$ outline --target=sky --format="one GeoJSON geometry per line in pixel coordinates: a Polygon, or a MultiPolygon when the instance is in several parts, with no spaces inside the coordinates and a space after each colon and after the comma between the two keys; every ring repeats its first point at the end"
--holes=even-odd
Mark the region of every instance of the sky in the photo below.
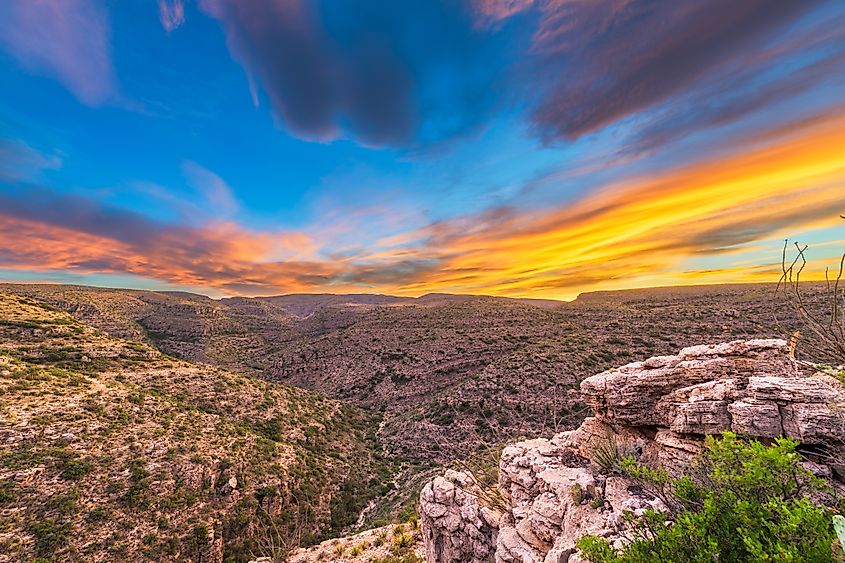
{"type": "Polygon", "coordinates": [[[194,291],[215,297],[313,292],[418,295],[441,292],[570,299],[585,291],[680,284],[778,281],[785,239],[810,245],[807,277],[818,277],[845,249],[845,105],[845,3],[840,0],[402,0],[3,0],[0,14],[0,279],[194,291]]]}

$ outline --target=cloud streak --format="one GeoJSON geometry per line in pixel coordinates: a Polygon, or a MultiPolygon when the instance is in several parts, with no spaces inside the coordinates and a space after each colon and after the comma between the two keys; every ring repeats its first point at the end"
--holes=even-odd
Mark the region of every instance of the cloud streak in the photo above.
{"type": "MultiPolygon", "coordinates": [[[[535,134],[549,143],[571,141],[637,115],[646,119],[655,143],[737,120],[778,100],[797,95],[843,69],[841,64],[827,64],[841,59],[843,11],[822,0],[705,0],[698,2],[656,2],[652,0],[488,0],[397,2],[366,0],[352,4],[304,0],[198,0],[202,11],[220,23],[230,50],[286,129],[298,138],[321,141],[349,138],[367,146],[392,146],[417,149],[482,130],[494,111],[518,105],[535,134]],[[778,41],[792,36],[795,26],[804,22],[803,40],[778,41]],[[687,106],[704,108],[699,117],[684,120],[687,106]],[[805,23],[802,17],[829,11],[831,16],[805,23]],[[791,79],[789,73],[797,63],[803,79],[791,79]],[[811,44],[816,37],[827,37],[823,44],[811,44]]],[[[101,0],[11,0],[0,3],[0,45],[30,72],[56,78],[86,105],[102,105],[116,98],[117,80],[112,60],[110,16],[101,0]]],[[[162,28],[170,32],[185,24],[185,0],[156,0],[162,28]]]]}
{"type": "Polygon", "coordinates": [[[513,44],[508,37],[480,32],[473,24],[472,14],[461,2],[433,1],[390,2],[381,0],[364,0],[355,4],[301,0],[270,0],[263,2],[240,2],[233,0],[202,0],[201,8],[223,26],[230,52],[264,93],[287,130],[301,138],[322,141],[349,138],[368,146],[397,146],[414,148],[429,143],[436,143],[479,129],[494,107],[502,104],[500,92],[505,90],[502,68],[489,62],[497,59],[505,66],[513,44]]]}
{"type": "MultiPolygon", "coordinates": [[[[845,119],[841,115],[824,123],[786,133],[782,138],[763,147],[740,150],[732,156],[610,186],[555,212],[512,214],[467,234],[449,225],[434,233],[431,245],[448,249],[455,258],[444,263],[435,275],[422,280],[420,287],[433,288],[452,286],[470,292],[492,287],[501,294],[573,294],[597,284],[612,287],[634,287],[649,283],[678,281],[674,274],[685,260],[703,253],[726,253],[752,242],[817,225],[836,221],[836,210],[845,208],[845,159],[838,148],[845,142],[845,119]],[[461,272],[460,284],[456,286],[453,272],[461,272]]],[[[737,280],[736,274],[727,275],[720,281],[737,280]]],[[[468,224],[484,225],[484,221],[467,220],[468,224]]]]}
{"type": "Polygon", "coordinates": [[[649,284],[761,279],[773,266],[726,266],[722,272],[702,269],[699,277],[683,265],[699,255],[735,253],[747,245],[790,232],[832,224],[845,205],[845,159],[838,147],[845,146],[845,113],[839,111],[801,126],[773,131],[764,143],[737,143],[734,155],[719,160],[698,162],[646,178],[634,178],[611,184],[561,208],[539,211],[504,208],[437,223],[392,237],[349,254],[331,252],[338,244],[331,234],[347,232],[342,228],[318,228],[281,232],[254,232],[232,223],[218,222],[196,227],[174,226],[78,197],[35,188],[0,191],[0,267],[36,271],[63,270],[74,273],[126,273],[184,286],[205,287],[231,294],[267,294],[306,291],[372,291],[407,294],[443,291],[524,296],[570,297],[585,289],[634,287],[649,284]]]}
{"type": "Polygon", "coordinates": [[[738,119],[780,99],[799,94],[799,81],[775,75],[753,84],[754,79],[802,61],[804,91],[828,77],[812,70],[823,65],[809,55],[836,58],[842,44],[841,27],[834,21],[843,15],[821,0],[770,0],[678,2],[643,0],[475,0],[402,4],[373,0],[358,3],[353,14],[337,3],[296,1],[238,2],[231,0],[202,0],[201,7],[223,25],[231,53],[263,90],[286,128],[299,137],[324,141],[350,137],[366,145],[414,147],[460,135],[479,128],[492,109],[519,103],[535,133],[547,142],[568,142],[634,116],[646,116],[656,108],[661,114],[652,126],[654,138],[681,136],[738,119]],[[834,15],[811,22],[804,31],[809,38],[828,35],[827,47],[792,41],[784,48],[774,40],[790,34],[794,26],[820,6],[834,15]],[[674,106],[675,100],[708,108],[700,118],[682,121],[674,132],[671,123],[683,108],[674,106]],[[736,98],[723,96],[725,81],[743,84],[755,93],[744,92],[736,98]]]}
{"type": "Polygon", "coordinates": [[[238,211],[239,205],[231,188],[220,176],[192,161],[186,161],[182,163],[183,171],[189,183],[211,207],[218,215],[229,216],[238,211]]]}
{"type": "Polygon", "coordinates": [[[819,3],[814,1],[796,3],[789,0],[750,0],[738,3],[727,0],[709,0],[705,2],[654,2],[650,0],[602,0],[591,2],[576,0],[546,0],[540,9],[542,14],[534,45],[538,55],[539,72],[545,75],[557,68],[559,78],[546,87],[533,116],[534,123],[546,138],[577,138],[649,108],[671,97],[694,88],[711,74],[731,65],[754,65],[754,56],[772,35],[819,3]]]}
{"type": "Polygon", "coordinates": [[[296,0],[273,0],[266,2],[235,2],[228,0],[204,0],[201,5],[211,15],[222,22],[231,52],[263,86],[273,107],[291,130],[302,136],[319,140],[334,139],[340,135],[339,119],[345,118],[361,130],[360,134],[367,142],[378,143],[398,141],[409,135],[411,125],[410,76],[393,54],[375,45],[360,48],[357,57],[346,56],[340,45],[334,45],[320,22],[319,16],[311,2],[296,0]]]}
{"type": "Polygon", "coordinates": [[[56,170],[62,166],[62,159],[56,155],[47,155],[39,151],[20,139],[12,139],[0,138],[0,181],[8,182],[22,180],[35,180],[44,170],[56,170]]]}

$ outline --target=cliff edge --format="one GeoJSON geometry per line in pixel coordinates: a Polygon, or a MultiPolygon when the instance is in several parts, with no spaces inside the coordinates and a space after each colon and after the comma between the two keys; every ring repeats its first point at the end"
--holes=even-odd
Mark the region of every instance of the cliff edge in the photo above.
{"type": "Polygon", "coordinates": [[[685,348],[674,356],[660,356],[622,366],[588,378],[581,383],[582,396],[593,412],[577,430],[560,433],[549,439],[534,439],[506,446],[500,458],[497,491],[481,491],[472,475],[452,470],[428,483],[420,494],[420,519],[426,559],[430,563],[574,563],[582,561],[575,544],[580,537],[589,534],[604,537],[617,546],[625,545],[625,518],[640,516],[648,509],[663,510],[662,501],[622,476],[603,470],[596,454],[608,448],[632,453],[643,463],[679,476],[703,449],[705,436],[727,431],[763,440],[786,436],[799,442],[805,468],[841,488],[845,480],[845,389],[838,379],[814,369],[801,369],[790,356],[786,341],[772,339],[741,341],[685,348]],[[492,494],[499,502],[489,502],[492,494]]]}

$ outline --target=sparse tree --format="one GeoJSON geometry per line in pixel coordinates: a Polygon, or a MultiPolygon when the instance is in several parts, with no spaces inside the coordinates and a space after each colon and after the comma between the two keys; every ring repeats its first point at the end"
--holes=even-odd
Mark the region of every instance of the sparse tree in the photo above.
{"type": "Polygon", "coordinates": [[[836,366],[845,365],[845,279],[845,253],[840,259],[837,271],[831,272],[829,268],[825,269],[825,306],[820,310],[809,305],[805,296],[801,279],[807,265],[806,252],[809,246],[793,243],[796,254],[790,260],[789,253],[789,241],[786,241],[783,248],[782,265],[782,274],[777,288],[783,294],[803,328],[791,334],[791,345],[794,353],[796,348],[800,346],[814,359],[829,362],[836,366]]]}
{"type": "Polygon", "coordinates": [[[292,525],[280,526],[271,513],[262,508],[258,507],[247,531],[247,535],[255,547],[252,557],[269,557],[273,563],[280,563],[287,560],[288,554],[301,545],[303,531],[306,521],[296,519],[292,525]]]}

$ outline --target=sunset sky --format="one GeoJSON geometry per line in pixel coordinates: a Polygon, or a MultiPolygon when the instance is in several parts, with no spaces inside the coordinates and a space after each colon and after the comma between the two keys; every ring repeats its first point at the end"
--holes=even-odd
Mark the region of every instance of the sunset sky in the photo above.
{"type": "Polygon", "coordinates": [[[0,15],[0,279],[195,291],[213,296],[324,292],[373,292],[406,295],[447,292],[569,299],[588,290],[699,283],[777,281],[784,238],[808,242],[815,276],[845,250],[845,104],[845,2],[804,0],[355,0],[2,0],[0,15]]]}

